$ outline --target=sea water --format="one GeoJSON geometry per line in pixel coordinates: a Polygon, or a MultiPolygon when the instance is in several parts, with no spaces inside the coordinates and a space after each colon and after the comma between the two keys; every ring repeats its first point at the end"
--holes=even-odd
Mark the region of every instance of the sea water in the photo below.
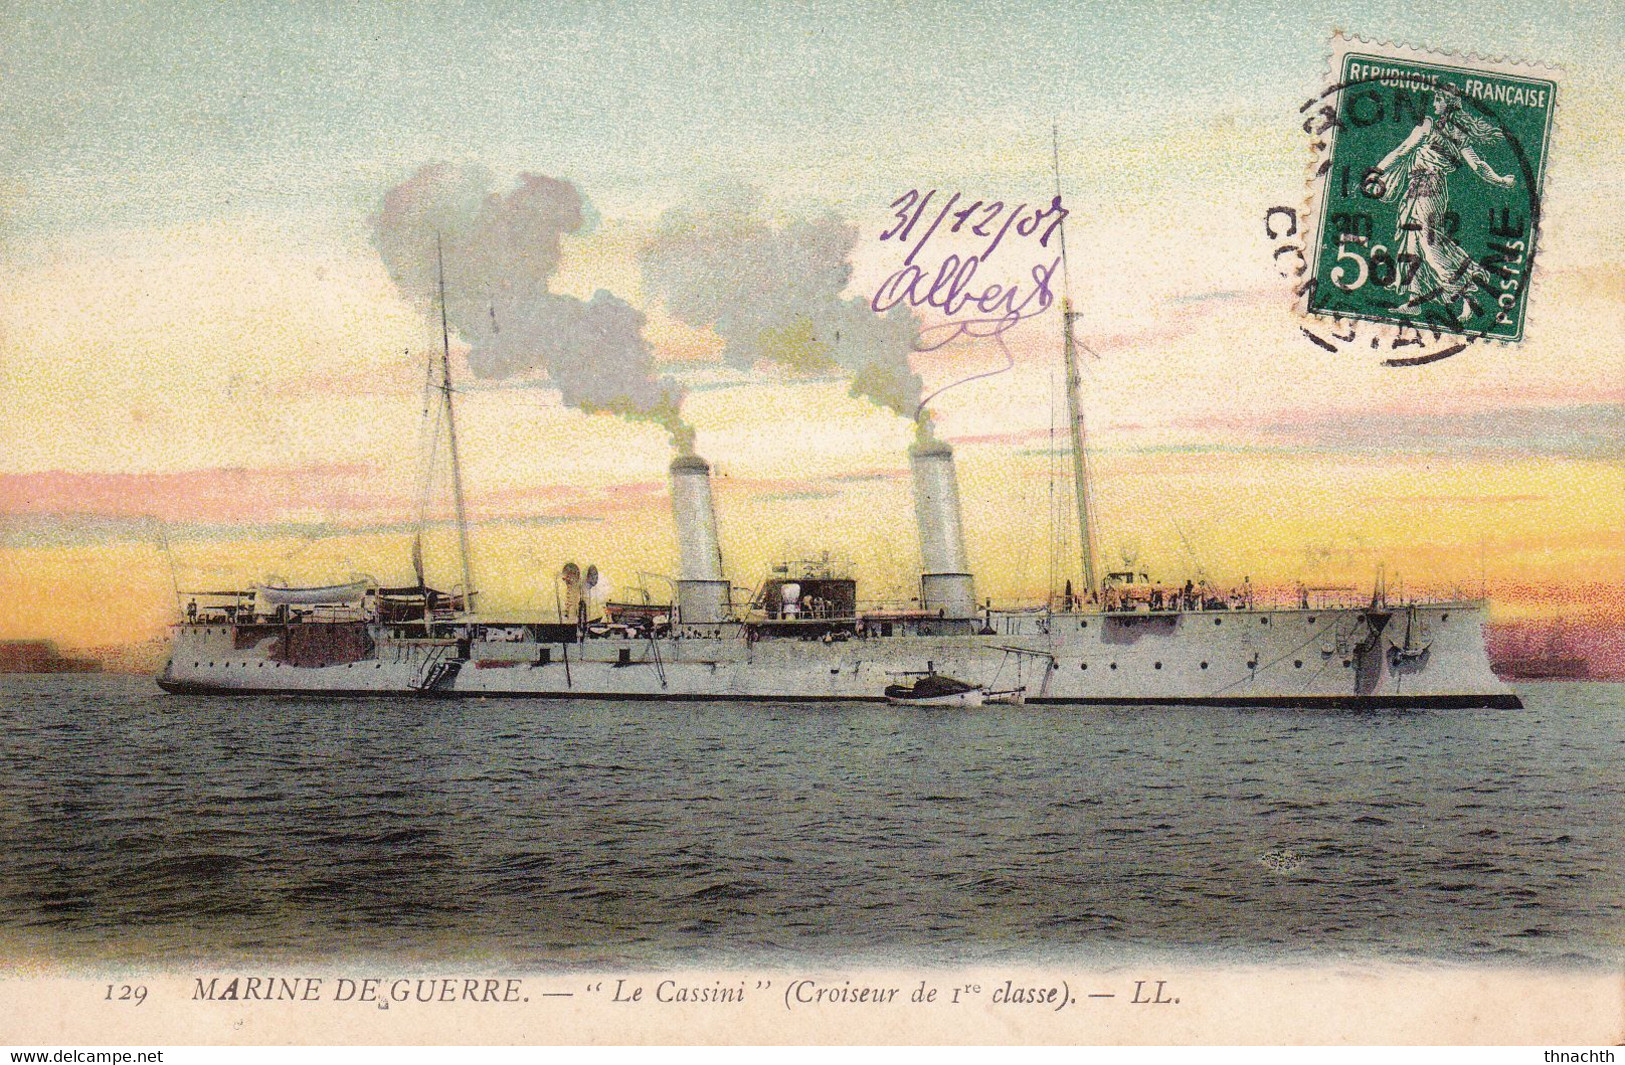
{"type": "Polygon", "coordinates": [[[0,954],[144,965],[240,959],[334,961],[361,955],[546,968],[792,963],[945,964],[992,960],[1108,962],[1148,956],[1317,961],[1346,958],[1619,968],[1625,951],[1625,685],[1526,684],[1524,710],[1296,711],[1286,709],[1017,707],[939,710],[863,704],[812,705],[167,696],[142,677],[0,677],[0,954]]]}

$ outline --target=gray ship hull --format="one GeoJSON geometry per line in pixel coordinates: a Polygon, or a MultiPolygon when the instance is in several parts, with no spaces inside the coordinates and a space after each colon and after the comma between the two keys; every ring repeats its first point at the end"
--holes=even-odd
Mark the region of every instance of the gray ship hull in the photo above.
{"type": "Polygon", "coordinates": [[[1037,704],[1271,706],[1342,708],[1423,707],[1518,708],[1521,702],[1492,672],[1483,640],[1484,605],[1475,601],[1389,609],[1361,608],[1112,613],[990,612],[955,634],[758,639],[745,624],[727,623],[653,639],[587,638],[545,641],[523,624],[469,624],[460,639],[411,640],[370,625],[362,650],[334,662],[289,662],[277,633],[220,623],[177,626],[172,657],[158,681],[168,691],[186,693],[276,693],[343,696],[506,697],[696,701],[882,701],[886,684],[927,669],[988,687],[1025,689],[1026,701],[1037,704]]]}

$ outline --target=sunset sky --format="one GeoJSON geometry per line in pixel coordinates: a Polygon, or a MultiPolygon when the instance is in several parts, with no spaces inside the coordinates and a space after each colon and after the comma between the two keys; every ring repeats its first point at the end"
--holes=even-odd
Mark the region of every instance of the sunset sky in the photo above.
{"type": "MultiPolygon", "coordinates": [[[[1497,617],[1625,615],[1625,289],[1619,7],[1507,3],[1488,21],[1451,4],[1195,5],[1158,10],[1131,4],[846,4],[726,4],[357,6],[7,4],[0,67],[0,638],[47,637],[73,648],[148,640],[172,618],[171,587],[222,587],[263,581],[410,580],[425,356],[439,328],[393,284],[372,238],[385,193],[433,161],[487,173],[498,194],[529,172],[570,182],[585,202],[582,227],[563,238],[554,291],[588,300],[602,289],[647,315],[642,333],[659,373],[687,389],[681,412],[714,470],[725,565],[734,584],[754,588],[772,561],[827,549],[856,563],[863,597],[908,597],[918,569],[903,416],[850,395],[845,378],[724,360],[725,338],[683,320],[647,288],[639,260],[672,208],[730,203],[751,189],[774,227],[835,213],[858,227],[847,297],[869,297],[907,252],[878,239],[905,190],[1041,205],[1053,194],[1051,126],[1058,127],[1077,332],[1092,350],[1085,387],[1103,557],[1181,581],[1201,570],[1220,583],[1369,585],[1379,563],[1408,592],[1489,591],[1497,617]],[[1536,274],[1522,343],[1480,345],[1429,367],[1390,369],[1374,349],[1326,351],[1306,340],[1263,222],[1272,205],[1304,206],[1309,149],[1297,107],[1322,86],[1333,31],[1561,67],[1536,274]]],[[[460,435],[485,609],[531,616],[553,609],[553,575],[566,560],[598,564],[621,590],[676,567],[665,475],[672,444],[658,425],[567,408],[544,374],[475,378],[453,337],[460,435]]],[[[1075,547],[1052,548],[1052,498],[1064,499],[1059,317],[1054,308],[1005,334],[1013,368],[949,390],[930,404],[938,434],[957,448],[970,558],[981,594],[1013,603],[1077,572],[1075,547]]],[[[926,392],[1005,364],[997,344],[979,340],[912,357],[926,392]]],[[[1049,253],[1030,238],[1004,245],[986,280],[1021,283],[1049,253]]],[[[449,586],[456,568],[443,521],[430,539],[430,571],[449,586]]]]}

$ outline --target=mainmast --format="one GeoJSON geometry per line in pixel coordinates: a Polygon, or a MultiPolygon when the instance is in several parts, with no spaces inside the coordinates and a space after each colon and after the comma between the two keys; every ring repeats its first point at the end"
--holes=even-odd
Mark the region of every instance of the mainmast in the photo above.
{"type": "MultiPolygon", "coordinates": [[[[1072,324],[1075,317],[1082,317],[1072,312],[1063,215],[1059,227],[1063,285],[1061,312],[1063,327],[1063,349],[1067,378],[1067,390],[1077,512],[1079,526],[1081,565],[1085,599],[1094,596],[1099,592],[1095,569],[1092,530],[1093,521],[1087,447],[1081,396],[1082,381],[1072,324]]],[[[1057,128],[1054,132],[1054,162],[1057,205],[1061,196],[1057,128]]]]}
{"type": "Polygon", "coordinates": [[[437,262],[439,278],[439,297],[442,326],[441,390],[447,422],[455,514],[458,528],[460,559],[463,582],[463,606],[465,615],[473,613],[475,608],[475,593],[472,576],[468,526],[454,414],[453,391],[450,380],[449,361],[449,330],[447,312],[442,240],[437,232],[437,262]]]}

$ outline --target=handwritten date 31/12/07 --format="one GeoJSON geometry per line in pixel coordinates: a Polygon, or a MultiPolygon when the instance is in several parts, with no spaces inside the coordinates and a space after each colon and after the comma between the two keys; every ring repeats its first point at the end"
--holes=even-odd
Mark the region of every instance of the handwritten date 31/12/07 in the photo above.
{"type": "Polygon", "coordinates": [[[902,267],[881,284],[870,304],[875,313],[883,313],[900,303],[937,307],[951,321],[922,331],[915,350],[926,351],[941,347],[961,335],[995,337],[1020,321],[1048,308],[1054,299],[1050,283],[1060,257],[1032,267],[1033,288],[1024,292],[1021,285],[989,284],[978,290],[972,285],[978,267],[987,262],[1013,227],[1017,237],[1037,237],[1038,246],[1046,248],[1068,213],[1056,195],[1047,206],[1032,209],[1024,202],[1011,211],[1003,201],[975,201],[955,211],[963,196],[957,192],[941,203],[931,222],[921,227],[939,190],[910,190],[891,203],[896,221],[881,233],[880,240],[912,244],[902,267]],[[963,234],[989,241],[977,254],[947,254],[937,270],[934,281],[915,260],[933,237],[938,235],[953,236],[963,234]],[[969,320],[954,320],[966,309],[976,316],[969,320]]]}
{"type": "MultiPolygon", "coordinates": [[[[955,211],[963,195],[955,192],[941,207],[934,220],[921,234],[905,260],[910,265],[947,218],[954,218],[947,234],[959,234],[963,229],[978,237],[992,237],[989,243],[976,259],[987,262],[1013,225],[1020,236],[1032,236],[1048,219],[1048,224],[1039,240],[1040,246],[1047,247],[1049,239],[1068,214],[1057,195],[1048,206],[1023,217],[1029,205],[1024,203],[1010,211],[1003,201],[986,202],[979,199],[955,211]],[[994,231],[1003,215],[1003,224],[994,231]]],[[[929,204],[939,193],[935,189],[922,193],[912,188],[890,204],[895,211],[896,223],[880,233],[881,242],[894,239],[907,243],[913,236],[929,204]]]]}

